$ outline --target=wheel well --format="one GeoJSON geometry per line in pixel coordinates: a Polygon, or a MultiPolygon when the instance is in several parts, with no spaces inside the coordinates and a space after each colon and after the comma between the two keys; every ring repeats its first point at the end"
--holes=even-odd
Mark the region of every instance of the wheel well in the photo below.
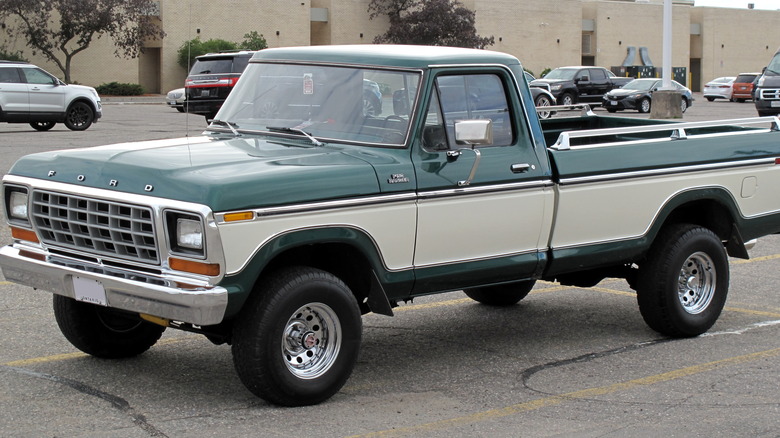
{"type": "Polygon", "coordinates": [[[300,265],[312,267],[329,272],[345,282],[355,296],[361,309],[364,313],[368,311],[366,302],[371,286],[371,268],[370,264],[364,255],[354,247],[344,243],[326,243],[322,244],[306,245],[291,249],[276,256],[263,270],[258,278],[263,278],[265,274],[286,266],[300,265]]]}
{"type": "Polygon", "coordinates": [[[81,98],[77,98],[70,102],[68,106],[66,111],[70,109],[73,105],[79,102],[81,102],[85,103],[92,109],[93,113],[97,110],[95,106],[91,100],[86,98],[80,97],[81,98]]]}
{"type": "Polygon", "coordinates": [[[729,209],[721,203],[715,200],[707,199],[687,203],[676,208],[665,220],[662,228],[672,224],[681,223],[688,223],[698,225],[710,229],[723,241],[730,239],[734,219],[729,209]]]}

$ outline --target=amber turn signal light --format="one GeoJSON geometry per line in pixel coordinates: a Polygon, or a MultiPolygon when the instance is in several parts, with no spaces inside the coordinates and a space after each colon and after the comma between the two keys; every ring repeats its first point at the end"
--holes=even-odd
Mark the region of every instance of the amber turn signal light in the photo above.
{"type": "Polygon", "coordinates": [[[30,230],[23,229],[15,227],[11,227],[11,234],[14,239],[23,240],[36,243],[40,243],[34,231],[30,230]]]}
{"type": "Polygon", "coordinates": [[[168,259],[170,268],[175,270],[197,274],[211,276],[217,276],[220,272],[220,268],[219,264],[212,264],[175,258],[172,257],[168,259]]]}

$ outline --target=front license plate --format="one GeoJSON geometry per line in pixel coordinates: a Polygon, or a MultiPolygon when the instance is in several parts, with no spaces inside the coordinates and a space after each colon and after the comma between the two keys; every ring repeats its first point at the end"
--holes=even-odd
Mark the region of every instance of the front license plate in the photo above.
{"type": "Polygon", "coordinates": [[[107,306],[106,294],[103,285],[99,282],[94,280],[77,277],[72,277],[75,294],[75,298],[76,300],[104,306],[107,306]]]}
{"type": "Polygon", "coordinates": [[[771,107],[780,107],[780,101],[771,101],[770,104],[771,107]]]}
{"type": "Polygon", "coordinates": [[[610,105],[617,105],[617,101],[610,101],[610,105]]]}

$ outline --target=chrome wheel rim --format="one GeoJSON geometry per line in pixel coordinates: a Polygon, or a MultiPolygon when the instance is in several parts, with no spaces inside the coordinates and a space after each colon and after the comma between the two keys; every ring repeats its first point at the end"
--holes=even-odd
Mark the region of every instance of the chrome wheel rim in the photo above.
{"type": "Polygon", "coordinates": [[[342,339],[341,325],[338,317],[331,307],[321,303],[311,303],[300,308],[294,313],[287,322],[282,337],[282,355],[287,369],[295,376],[302,379],[314,379],[327,372],[335,362],[340,350],[342,339]]]}
{"type": "MultiPolygon", "coordinates": [[[[538,107],[546,107],[551,106],[551,103],[549,99],[545,98],[539,98],[536,105],[538,107]]],[[[537,111],[537,115],[538,114],[540,118],[545,119],[550,117],[552,112],[548,111],[537,111]]]]}
{"type": "Polygon", "coordinates": [[[641,104],[643,112],[648,112],[650,109],[650,102],[646,99],[644,100],[643,100],[641,104]]]}
{"type": "Polygon", "coordinates": [[[711,302],[715,293],[716,285],[716,270],[713,261],[706,253],[700,252],[696,252],[687,258],[683,265],[679,275],[678,288],[678,298],[683,309],[690,314],[698,314],[705,310],[711,302]]]}

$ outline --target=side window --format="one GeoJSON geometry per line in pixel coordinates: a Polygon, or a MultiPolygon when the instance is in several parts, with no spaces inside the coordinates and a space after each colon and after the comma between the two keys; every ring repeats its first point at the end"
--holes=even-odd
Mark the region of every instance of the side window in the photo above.
{"type": "Polygon", "coordinates": [[[19,75],[17,68],[0,68],[0,83],[20,83],[22,82],[19,75]]]}
{"type": "Polygon", "coordinates": [[[456,149],[463,146],[455,143],[454,136],[454,126],[456,121],[476,119],[491,119],[493,129],[493,146],[505,146],[513,144],[514,130],[510,114],[506,91],[503,82],[496,74],[478,74],[476,75],[464,75],[442,76],[436,79],[436,87],[430,101],[423,133],[423,143],[426,148],[435,150],[446,149],[456,149]]]}
{"type": "Polygon", "coordinates": [[[55,79],[47,73],[41,70],[33,68],[23,68],[22,71],[26,79],[27,83],[31,84],[52,85],[56,83],[55,79]]]}
{"type": "Polygon", "coordinates": [[[587,69],[583,69],[578,72],[575,77],[575,80],[586,81],[586,82],[591,80],[590,79],[589,74],[587,69]]]}
{"type": "Polygon", "coordinates": [[[605,76],[604,70],[598,69],[589,69],[590,73],[590,80],[593,81],[602,81],[606,79],[606,74],[605,76]]]}

